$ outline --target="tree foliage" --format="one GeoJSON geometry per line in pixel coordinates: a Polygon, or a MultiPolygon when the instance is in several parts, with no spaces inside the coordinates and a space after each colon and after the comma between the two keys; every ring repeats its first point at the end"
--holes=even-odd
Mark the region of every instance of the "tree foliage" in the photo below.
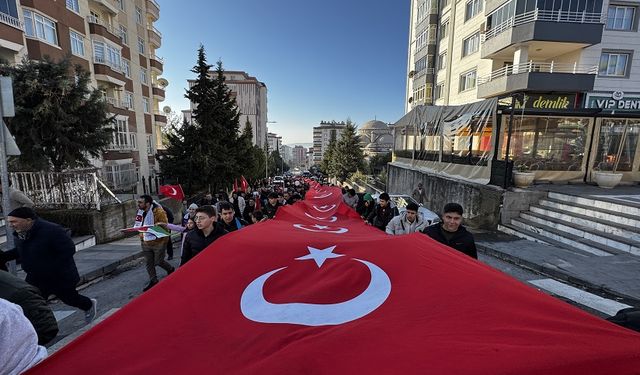
{"type": "Polygon", "coordinates": [[[0,65],[0,75],[9,75],[13,78],[15,111],[15,117],[8,119],[8,126],[23,154],[11,162],[15,169],[30,170],[48,170],[61,171],[65,169],[90,166],[90,158],[100,158],[112,140],[114,117],[109,114],[107,106],[99,90],[90,87],[90,73],[78,65],[73,67],[67,58],[57,62],[46,57],[40,61],[26,59],[16,66],[0,65]]]}
{"type": "Polygon", "coordinates": [[[330,169],[330,174],[342,181],[346,180],[354,173],[359,170],[363,170],[364,164],[364,158],[362,150],[360,146],[360,138],[357,134],[355,125],[348,119],[346,122],[346,126],[330,155],[331,159],[329,163],[330,169]]]}
{"type": "Polygon", "coordinates": [[[197,190],[226,188],[247,169],[252,169],[252,163],[258,162],[255,157],[248,161],[249,155],[258,156],[255,152],[248,153],[252,135],[246,135],[246,125],[243,134],[239,136],[239,112],[231,91],[225,83],[224,71],[221,60],[217,62],[215,71],[210,75],[211,66],[207,62],[204,47],[200,45],[196,64],[191,71],[196,74],[195,84],[186,92],[185,97],[197,105],[192,114],[193,123],[183,126],[191,129],[180,129],[179,134],[169,138],[169,146],[165,155],[160,161],[161,169],[165,175],[187,182],[187,190],[189,194],[197,190]],[[187,161],[178,161],[174,159],[186,157],[187,161]],[[184,155],[185,149],[189,157],[184,155]]]}
{"type": "Polygon", "coordinates": [[[375,155],[369,158],[367,165],[367,174],[372,175],[376,175],[383,174],[386,169],[387,164],[392,161],[392,152],[387,152],[389,153],[375,155]]]}

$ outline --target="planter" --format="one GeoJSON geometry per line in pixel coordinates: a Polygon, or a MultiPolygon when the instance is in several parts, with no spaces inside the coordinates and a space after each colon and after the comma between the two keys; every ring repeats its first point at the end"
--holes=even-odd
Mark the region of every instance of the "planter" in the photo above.
{"type": "Polygon", "coordinates": [[[608,172],[604,172],[598,171],[594,173],[594,178],[599,187],[603,188],[610,189],[616,186],[621,180],[623,175],[622,173],[608,172]]]}
{"type": "Polygon", "coordinates": [[[535,177],[535,172],[524,172],[514,171],[513,174],[513,178],[515,186],[518,187],[522,188],[530,186],[533,184],[535,177]]]}

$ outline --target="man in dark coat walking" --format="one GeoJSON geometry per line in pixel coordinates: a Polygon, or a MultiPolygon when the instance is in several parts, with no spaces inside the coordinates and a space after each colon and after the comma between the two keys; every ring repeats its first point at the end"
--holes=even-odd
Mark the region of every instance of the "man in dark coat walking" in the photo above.
{"type": "Polygon", "coordinates": [[[477,260],[477,251],[473,235],[467,231],[465,227],[461,225],[463,211],[462,206],[456,203],[449,203],[444,206],[442,217],[442,222],[430,226],[424,229],[423,233],[439,242],[465,254],[477,260]]]}
{"type": "Polygon", "coordinates": [[[388,224],[393,218],[399,214],[397,207],[392,207],[390,201],[390,196],[386,192],[381,194],[378,198],[379,202],[372,211],[367,218],[367,223],[383,231],[385,231],[388,224]]]}
{"type": "Polygon", "coordinates": [[[208,247],[212,243],[227,232],[217,220],[217,211],[214,206],[206,205],[197,208],[194,218],[196,225],[195,229],[187,233],[184,240],[180,267],[184,265],[199,253],[208,247]]]}
{"type": "Polygon", "coordinates": [[[23,269],[27,274],[26,281],[40,290],[41,294],[46,300],[53,293],[64,303],[70,306],[77,307],[85,312],[85,321],[90,322],[95,318],[97,310],[97,300],[80,295],[76,290],[76,286],[80,279],[74,259],[75,245],[69,236],[61,226],[39,218],[31,208],[21,207],[10,212],[7,217],[7,222],[14,231],[16,248],[8,251],[6,254],[9,260],[16,259],[20,261],[23,269]]]}

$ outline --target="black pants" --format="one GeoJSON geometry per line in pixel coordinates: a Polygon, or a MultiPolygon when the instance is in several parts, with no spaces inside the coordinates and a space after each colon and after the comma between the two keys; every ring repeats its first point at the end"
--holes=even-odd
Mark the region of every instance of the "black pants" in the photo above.
{"type": "Polygon", "coordinates": [[[168,257],[173,258],[174,254],[173,246],[173,242],[171,237],[169,237],[169,240],[167,244],[166,251],[168,257]]]}
{"type": "Polygon", "coordinates": [[[92,301],[87,297],[79,294],[74,285],[60,286],[54,286],[54,287],[43,285],[34,285],[40,289],[41,293],[45,300],[54,293],[61,301],[67,305],[78,308],[87,312],[92,306],[92,301]]]}

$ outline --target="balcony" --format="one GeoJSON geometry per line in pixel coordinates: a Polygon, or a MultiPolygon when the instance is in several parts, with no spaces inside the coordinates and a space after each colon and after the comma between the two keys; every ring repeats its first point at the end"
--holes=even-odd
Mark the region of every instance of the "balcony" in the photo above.
{"type": "Polygon", "coordinates": [[[0,12],[0,22],[13,27],[20,30],[24,30],[23,28],[23,24],[20,20],[19,18],[11,16],[11,15],[4,13],[0,12]]]}
{"type": "Polygon", "coordinates": [[[112,25],[101,20],[91,15],[86,17],[89,24],[89,30],[90,34],[100,35],[115,43],[119,45],[123,44],[120,31],[116,25],[112,25]]]}
{"type": "Polygon", "coordinates": [[[162,58],[155,55],[151,55],[150,58],[150,64],[151,68],[159,74],[163,74],[163,67],[164,61],[162,58]]]}
{"type": "Polygon", "coordinates": [[[155,49],[160,48],[161,44],[162,35],[159,30],[157,30],[154,26],[149,24],[147,28],[148,32],[149,43],[154,46],[155,49]]]}
{"type": "Polygon", "coordinates": [[[161,112],[157,111],[154,114],[154,120],[156,123],[157,124],[162,125],[166,125],[167,123],[167,118],[165,114],[161,112]]]}
{"type": "Polygon", "coordinates": [[[90,0],[89,2],[94,4],[106,11],[112,15],[116,16],[119,12],[119,8],[112,4],[110,0],[90,0]]]}
{"type": "Polygon", "coordinates": [[[506,66],[493,72],[487,76],[478,78],[478,98],[484,98],[495,97],[518,91],[534,91],[549,92],[553,91],[568,92],[592,91],[595,79],[598,70],[598,66],[583,66],[575,64],[560,64],[552,62],[535,62],[531,61],[523,64],[506,66]]]}
{"type": "Polygon", "coordinates": [[[120,87],[124,87],[126,78],[124,72],[123,67],[119,65],[114,62],[107,60],[102,56],[98,56],[94,55],[93,58],[94,64],[95,78],[100,81],[109,82],[120,87]]]}
{"type": "Polygon", "coordinates": [[[153,97],[159,101],[164,101],[165,97],[165,91],[163,88],[157,87],[153,87],[152,89],[153,97]]]}
{"type": "Polygon", "coordinates": [[[147,14],[151,16],[154,21],[158,21],[160,14],[160,7],[156,0],[147,0],[146,2],[146,6],[147,14]]]}
{"type": "MultiPolygon", "coordinates": [[[[491,28],[481,35],[481,58],[510,58],[519,44],[531,44],[538,43],[535,50],[547,48],[551,54],[559,50],[565,53],[599,43],[601,42],[604,21],[602,13],[573,12],[565,11],[550,11],[536,9],[532,11],[517,15],[491,28]]],[[[537,56],[536,58],[554,57],[551,55],[537,56]]]]}

